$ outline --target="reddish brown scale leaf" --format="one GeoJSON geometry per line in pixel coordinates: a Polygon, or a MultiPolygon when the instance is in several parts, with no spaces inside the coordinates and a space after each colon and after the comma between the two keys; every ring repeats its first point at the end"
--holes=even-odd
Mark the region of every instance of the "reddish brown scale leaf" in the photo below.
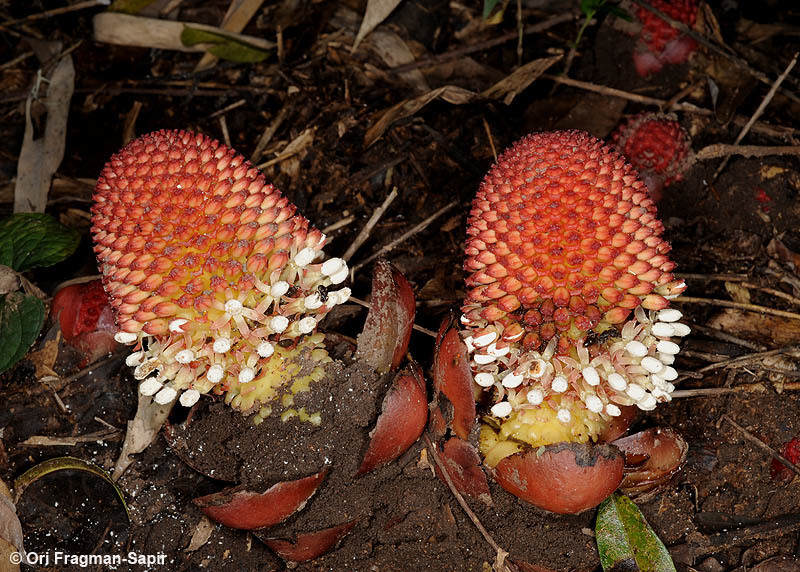
{"type": "Polygon", "coordinates": [[[621,413],[619,416],[611,418],[603,432],[598,436],[598,441],[602,443],[607,442],[611,442],[621,437],[626,434],[628,429],[636,417],[638,410],[636,406],[625,406],[620,407],[621,413]]]}
{"type": "Polygon", "coordinates": [[[666,482],[678,471],[685,460],[688,452],[688,445],[679,433],[669,428],[652,428],[617,440],[612,443],[623,452],[625,458],[626,474],[620,489],[627,494],[647,492],[666,482]]]}
{"type": "Polygon", "coordinates": [[[428,408],[424,381],[418,367],[413,363],[396,375],[392,385],[384,399],[381,412],[378,418],[362,463],[356,475],[361,475],[370,471],[399,457],[420,437],[427,421],[428,408]]]}
{"type": "Polygon", "coordinates": [[[292,540],[277,538],[267,538],[256,532],[256,536],[283,559],[295,562],[304,562],[318,557],[331,550],[357,523],[356,519],[339,525],[313,532],[299,534],[292,540]]]}
{"type": "Polygon", "coordinates": [[[415,298],[412,288],[404,276],[388,262],[380,259],[376,264],[373,277],[370,307],[362,333],[358,337],[357,357],[365,361],[381,373],[397,368],[406,354],[415,316],[415,298]]]}
{"type": "Polygon", "coordinates": [[[84,283],[72,284],[59,290],[53,298],[50,311],[51,318],[58,320],[65,342],[76,348],[84,354],[84,361],[88,363],[116,350],[120,346],[114,339],[114,334],[118,331],[108,297],[103,288],[102,281],[98,279],[84,283]]]}
{"type": "Polygon", "coordinates": [[[494,478],[505,490],[542,509],[561,514],[576,514],[596,506],[616,490],[623,478],[624,457],[615,447],[606,444],[600,445],[573,443],[559,443],[509,456],[500,461],[494,471],[494,478]]]}
{"type": "Polygon", "coordinates": [[[452,314],[442,322],[437,338],[434,357],[433,373],[434,385],[437,392],[443,393],[453,406],[453,414],[452,427],[456,435],[462,439],[466,440],[474,425],[476,416],[476,409],[473,388],[472,376],[468,351],[458,332],[452,314]]]}
{"type": "MultiPolygon", "coordinates": [[[[458,438],[450,438],[444,445],[443,449],[439,454],[456,489],[462,494],[483,501],[488,505],[492,504],[487,478],[481,466],[481,460],[476,449],[466,441],[458,438]]],[[[444,478],[437,465],[436,472],[438,477],[444,482],[444,478]]]]}
{"type": "Polygon", "coordinates": [[[279,482],[262,493],[254,492],[241,487],[228,488],[216,493],[197,498],[193,501],[209,518],[231,528],[251,530],[278,524],[296,512],[302,509],[324,479],[329,470],[325,469],[316,474],[292,481],[279,482]]]}

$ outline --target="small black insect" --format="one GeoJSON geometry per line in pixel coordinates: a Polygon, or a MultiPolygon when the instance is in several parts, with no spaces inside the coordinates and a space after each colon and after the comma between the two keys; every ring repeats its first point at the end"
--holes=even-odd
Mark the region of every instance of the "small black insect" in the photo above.
{"type": "Polygon", "coordinates": [[[323,285],[319,285],[317,289],[317,291],[320,297],[320,300],[324,303],[328,302],[327,301],[328,295],[328,291],[327,287],[323,285]]]}

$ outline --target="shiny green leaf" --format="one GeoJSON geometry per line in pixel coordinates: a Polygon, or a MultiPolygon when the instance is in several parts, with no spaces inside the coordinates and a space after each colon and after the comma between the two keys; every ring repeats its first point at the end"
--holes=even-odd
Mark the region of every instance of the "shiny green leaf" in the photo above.
{"type": "Polygon", "coordinates": [[[250,63],[264,61],[269,55],[269,51],[251,45],[227,36],[204,30],[193,28],[189,26],[184,26],[181,36],[181,43],[187,47],[199,44],[212,44],[206,51],[220,58],[241,63],[250,63]]]}
{"type": "Polygon", "coordinates": [[[602,566],[605,572],[675,572],[676,568],[665,546],[648,524],[635,503],[629,497],[616,493],[599,505],[595,530],[598,549],[602,566]]]}
{"type": "Polygon", "coordinates": [[[80,241],[80,234],[75,230],[65,226],[49,215],[41,213],[18,213],[0,221],[0,264],[11,267],[18,272],[23,272],[36,267],[49,266],[62,261],[75,251],[80,241]]]}
{"type": "Polygon", "coordinates": [[[19,292],[14,292],[0,296],[0,373],[8,369],[23,357],[36,339],[44,322],[45,312],[44,304],[37,297],[19,292]]]}

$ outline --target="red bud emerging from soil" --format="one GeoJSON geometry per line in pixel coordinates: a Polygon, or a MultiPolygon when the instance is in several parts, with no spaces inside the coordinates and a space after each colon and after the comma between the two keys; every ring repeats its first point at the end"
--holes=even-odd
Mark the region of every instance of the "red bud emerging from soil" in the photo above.
{"type": "Polygon", "coordinates": [[[378,418],[367,450],[357,475],[366,473],[397,458],[418,440],[426,424],[428,413],[427,399],[424,381],[418,367],[413,363],[397,375],[383,402],[382,410],[378,418]]]}
{"type": "MultiPolygon", "coordinates": [[[[779,481],[790,481],[796,474],[778,460],[773,458],[770,467],[770,473],[772,478],[779,481]]],[[[796,437],[785,443],[781,452],[784,457],[796,465],[800,463],[800,437],[796,437]]]]}
{"type": "Polygon", "coordinates": [[[646,184],[654,202],[658,202],[662,196],[662,189],[673,182],[681,179],[683,174],[691,165],[694,159],[691,149],[691,143],[688,133],[682,128],[673,114],[646,113],[635,116],[619,127],[612,135],[613,146],[624,155],[637,170],[646,184]]]}
{"type": "Polygon", "coordinates": [[[325,238],[251,164],[233,150],[203,135],[182,131],[159,131],[134,140],[106,164],[96,186],[92,220],[95,249],[120,330],[117,341],[134,345],[135,352],[128,359],[142,383],[139,390],[159,403],[169,403],[180,393],[181,404],[191,407],[203,393],[225,394],[225,401],[245,413],[257,412],[256,421],[270,414],[280,392],[285,415],[294,415],[314,421],[314,414],[291,409],[292,395],[323,375],[320,367],[298,376],[304,356],[320,364],[328,359],[322,345],[323,335],[314,333],[318,322],[331,308],[349,298],[349,288],[333,289],[347,278],[347,265],[339,258],[320,261],[325,238]],[[281,388],[291,382],[290,392],[281,388]]]}
{"type": "Polygon", "coordinates": [[[453,410],[453,418],[451,424],[456,435],[464,440],[468,439],[476,418],[476,410],[469,354],[466,346],[462,340],[451,315],[442,322],[436,341],[433,375],[436,391],[443,394],[451,403],[453,410]]]}
{"type": "MultiPolygon", "coordinates": [[[[642,26],[641,34],[636,46],[633,57],[637,73],[642,76],[647,76],[661,70],[665,64],[677,64],[686,62],[697,46],[696,42],[650,11],[642,7],[638,7],[636,15],[642,26]]],[[[691,28],[695,23],[699,6],[697,0],[652,0],[651,5],[660,11],[691,28]]]]}
{"type": "Polygon", "coordinates": [[[669,428],[653,428],[617,440],[612,443],[621,450],[625,457],[625,477],[620,488],[627,494],[648,492],[665,483],[679,470],[686,458],[688,451],[688,445],[680,434],[669,428]]]}
{"type": "MultiPolygon", "coordinates": [[[[490,492],[486,476],[481,466],[481,459],[476,449],[467,442],[457,437],[454,437],[446,441],[439,455],[445,466],[447,472],[455,487],[460,493],[482,501],[488,505],[492,504],[490,492]]],[[[440,479],[444,481],[437,465],[436,472],[440,479]]]]}
{"type": "Polygon", "coordinates": [[[669,307],[669,299],[682,293],[686,285],[671,274],[674,264],[668,257],[669,245],[661,236],[663,229],[643,181],[619,153],[582,131],[564,131],[529,135],[506,151],[485,178],[470,211],[465,266],[468,290],[461,318],[475,389],[488,393],[489,406],[481,431],[481,450],[489,467],[496,467],[499,483],[560,512],[604,499],[587,494],[590,489],[610,493],[621,480],[622,458],[611,453],[587,455],[562,447],[545,462],[529,450],[557,443],[590,443],[619,431],[626,423],[613,421],[629,406],[651,411],[659,401],[668,401],[677,373],[671,365],[680,347],[672,340],[689,334],[689,328],[678,322],[682,313],[669,307]],[[550,499],[574,489],[573,498],[550,499]],[[546,475],[546,482],[531,478],[534,473],[546,475]],[[539,487],[536,483],[552,483],[555,488],[539,487]]]}
{"type": "Polygon", "coordinates": [[[84,354],[86,363],[92,362],[107,354],[116,350],[119,346],[113,337],[117,331],[111,306],[101,280],[97,279],[88,282],[68,285],[58,290],[51,303],[50,314],[54,319],[58,319],[64,340],[84,354]]]}
{"type": "Polygon", "coordinates": [[[252,530],[271,526],[284,521],[290,516],[303,508],[325,478],[327,469],[313,475],[293,481],[280,482],[272,486],[262,493],[257,493],[238,487],[227,489],[202,497],[195,498],[193,502],[210,518],[226,526],[239,529],[252,530]]]}

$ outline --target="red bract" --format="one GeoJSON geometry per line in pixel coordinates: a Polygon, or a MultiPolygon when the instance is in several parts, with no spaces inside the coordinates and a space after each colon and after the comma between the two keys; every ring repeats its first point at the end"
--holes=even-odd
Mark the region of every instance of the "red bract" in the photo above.
{"type": "Polygon", "coordinates": [[[435,350],[433,376],[434,383],[437,393],[443,394],[449,401],[453,407],[452,420],[452,426],[455,434],[463,440],[467,440],[475,422],[476,410],[473,392],[473,387],[469,356],[466,345],[462,341],[451,315],[443,321],[437,337],[435,350]]]}
{"type": "MultiPolygon", "coordinates": [[[[642,24],[641,34],[634,52],[634,62],[638,75],[647,76],[661,70],[665,64],[676,64],[685,62],[697,46],[696,42],[647,9],[640,7],[636,11],[636,16],[642,24]]],[[[651,5],[668,16],[692,28],[697,18],[698,4],[697,0],[652,0],[651,5]]]]}
{"type": "Polygon", "coordinates": [[[669,428],[652,428],[617,440],[612,443],[622,451],[625,457],[625,476],[620,488],[626,493],[642,493],[652,490],[665,483],[679,470],[686,458],[688,451],[688,445],[681,435],[669,428]]]}
{"type": "Polygon", "coordinates": [[[680,125],[673,114],[646,113],[634,117],[621,125],[612,135],[613,146],[635,167],[646,184],[654,203],[661,199],[663,188],[681,179],[683,174],[691,165],[694,159],[691,149],[691,142],[688,134],[680,125]]]}
{"type": "MultiPolygon", "coordinates": [[[[630,419],[625,408],[653,409],[659,401],[669,401],[677,371],[671,366],[680,347],[671,339],[689,334],[689,328],[678,322],[682,313],[669,307],[668,299],[681,293],[686,285],[673,277],[668,243],[661,238],[663,229],[643,181],[620,154],[584,132],[568,131],[529,135],[505,152],[482,182],[470,214],[466,249],[467,293],[461,321],[473,379],[472,389],[485,393],[478,401],[489,402],[480,437],[480,448],[504,487],[555,511],[582,510],[605,498],[575,492],[573,498],[550,499],[570,490],[614,490],[621,479],[621,457],[618,453],[590,454],[602,462],[586,464],[573,448],[559,448],[551,466],[534,455],[537,448],[561,442],[584,443],[615,437],[625,430],[630,419]],[[549,475],[544,482],[532,475],[549,475]]],[[[444,355],[439,351],[436,368],[458,360],[459,350],[454,344],[444,355]]],[[[453,373],[444,387],[463,384],[465,375],[453,373]]]]}
{"type": "MultiPolygon", "coordinates": [[[[783,456],[791,462],[796,465],[800,464],[800,437],[796,437],[785,443],[781,452],[783,456]]],[[[778,460],[773,458],[770,467],[770,474],[773,479],[780,481],[784,481],[791,480],[795,475],[795,473],[778,460]]]]}
{"type": "Polygon", "coordinates": [[[64,340],[84,354],[84,362],[89,363],[116,350],[120,346],[113,337],[117,330],[109,298],[103,289],[102,280],[96,279],[88,282],[68,285],[58,291],[52,300],[50,314],[53,319],[58,319],[64,340]]]}
{"type": "MultiPolygon", "coordinates": [[[[92,215],[95,249],[120,329],[118,341],[135,345],[136,352],[129,357],[142,392],[161,404],[172,402],[181,391],[181,404],[191,407],[203,393],[225,394],[226,402],[246,413],[258,412],[257,421],[270,414],[283,385],[305,356],[321,364],[328,359],[322,344],[323,335],[314,333],[320,317],[349,298],[349,288],[331,289],[347,278],[347,265],[340,259],[320,260],[325,239],[245,158],[211,138],[186,131],[159,131],[134,140],[107,163],[98,179],[92,215]]],[[[323,374],[319,367],[296,387],[306,386],[323,374]]]]}
{"type": "Polygon", "coordinates": [[[357,524],[358,520],[353,520],[318,531],[301,534],[292,539],[270,538],[263,533],[256,534],[266,545],[284,559],[294,562],[302,562],[314,559],[330,550],[340,540],[357,524]]]}

